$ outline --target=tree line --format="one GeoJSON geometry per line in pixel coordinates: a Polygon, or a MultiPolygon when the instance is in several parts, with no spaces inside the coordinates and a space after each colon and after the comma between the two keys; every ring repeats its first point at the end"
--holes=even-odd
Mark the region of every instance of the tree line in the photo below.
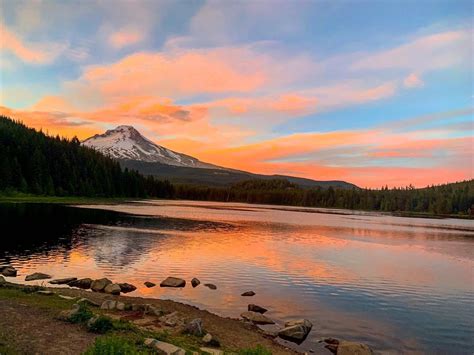
{"type": "Polygon", "coordinates": [[[59,137],[52,137],[30,128],[20,122],[0,115],[0,192],[20,192],[40,195],[63,196],[126,197],[146,197],[268,204],[314,207],[337,208],[394,212],[416,212],[438,214],[474,214],[474,180],[416,189],[412,186],[401,188],[364,189],[354,188],[350,189],[324,188],[305,188],[283,179],[242,181],[227,187],[213,187],[185,184],[172,184],[168,181],[161,181],[151,176],[143,176],[134,170],[122,169],[118,162],[92,149],[82,146],[76,137],[71,140],[59,137]]]}
{"type": "Polygon", "coordinates": [[[42,195],[71,196],[123,197],[173,197],[173,187],[168,181],[159,181],[151,177],[144,177],[137,172],[126,169],[122,170],[119,163],[89,148],[81,146],[77,137],[71,140],[59,137],[52,137],[34,129],[29,128],[20,122],[0,115],[0,191],[14,191],[42,195]]]}

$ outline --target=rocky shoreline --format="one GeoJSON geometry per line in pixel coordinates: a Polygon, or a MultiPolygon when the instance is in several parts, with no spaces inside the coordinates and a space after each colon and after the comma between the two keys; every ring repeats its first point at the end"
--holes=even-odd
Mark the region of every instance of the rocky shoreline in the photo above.
{"type": "MultiPolygon", "coordinates": [[[[41,287],[36,293],[43,296],[52,296],[74,301],[73,307],[60,313],[59,318],[65,320],[73,318],[80,310],[81,305],[86,305],[115,319],[124,319],[141,328],[168,332],[172,334],[184,334],[191,335],[201,345],[200,352],[222,355],[229,345],[244,346],[260,344],[270,349],[273,354],[289,354],[297,352],[275,341],[279,338],[297,344],[303,343],[314,326],[308,319],[296,319],[285,323],[283,327],[275,331],[264,331],[256,325],[275,324],[273,320],[263,314],[268,310],[259,305],[249,303],[247,311],[241,313],[241,319],[223,318],[195,307],[168,300],[141,298],[120,295],[135,291],[137,286],[127,283],[116,283],[106,278],[97,279],[72,277],[57,279],[46,273],[37,272],[25,277],[25,281],[46,280],[57,287],[41,287]],[[227,327],[222,327],[222,323],[229,323],[227,327]],[[64,285],[64,288],[56,285],[64,285]]],[[[326,349],[335,354],[355,354],[364,355],[374,353],[369,347],[364,344],[330,338],[321,340],[326,349]]],[[[185,350],[175,345],[151,338],[146,338],[143,344],[161,353],[184,354],[185,350]],[[175,349],[168,352],[162,349],[175,349]]],[[[160,287],[186,287],[186,280],[175,277],[168,277],[160,283],[160,287]]],[[[11,265],[2,265],[0,269],[0,273],[8,277],[17,277],[17,272],[11,265]]],[[[36,287],[9,283],[0,275],[0,285],[11,287],[36,287]]],[[[87,327],[94,327],[94,322],[101,318],[98,314],[88,320],[87,327]]],[[[242,293],[240,297],[252,297],[256,293],[250,290],[242,293]]],[[[191,284],[194,289],[202,283],[197,278],[193,278],[191,284]]],[[[216,291],[217,286],[213,284],[204,284],[204,286],[216,291]]],[[[153,282],[145,282],[146,287],[156,287],[153,282]]]]}

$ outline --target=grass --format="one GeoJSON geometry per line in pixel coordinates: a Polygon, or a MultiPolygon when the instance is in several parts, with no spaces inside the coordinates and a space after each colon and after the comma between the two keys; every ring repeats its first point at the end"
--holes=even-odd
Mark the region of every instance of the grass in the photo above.
{"type": "Polygon", "coordinates": [[[92,197],[70,196],[48,196],[36,195],[20,193],[14,192],[16,193],[6,193],[0,194],[0,203],[45,203],[68,204],[114,204],[128,201],[133,200],[139,200],[139,198],[111,197],[92,197]]]}
{"type": "Polygon", "coordinates": [[[115,335],[108,336],[102,337],[97,338],[95,342],[91,348],[86,351],[84,355],[132,355],[150,354],[150,352],[141,345],[134,342],[129,339],[115,335]]]}
{"type": "Polygon", "coordinates": [[[16,286],[12,287],[0,287],[0,299],[12,299],[16,301],[20,301],[23,303],[40,308],[48,310],[52,310],[56,311],[61,310],[65,310],[71,308],[74,303],[74,300],[65,300],[54,295],[50,296],[36,294],[35,292],[42,289],[41,287],[19,287],[16,286]]]}
{"type": "Polygon", "coordinates": [[[262,346],[259,345],[254,348],[250,348],[239,350],[238,353],[240,355],[270,355],[273,353],[262,346]]]}

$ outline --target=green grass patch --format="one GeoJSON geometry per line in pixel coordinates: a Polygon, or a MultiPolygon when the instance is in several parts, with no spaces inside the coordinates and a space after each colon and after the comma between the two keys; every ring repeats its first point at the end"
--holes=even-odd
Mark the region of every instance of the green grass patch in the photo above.
{"type": "Polygon", "coordinates": [[[153,353],[144,348],[144,346],[138,344],[134,341],[128,338],[115,335],[108,336],[102,337],[97,338],[95,342],[92,347],[85,352],[85,355],[133,355],[150,354],[153,353]]]}
{"type": "MultiPolygon", "coordinates": [[[[115,198],[97,197],[64,196],[45,196],[28,194],[18,193],[14,193],[8,194],[2,193],[4,194],[0,194],[0,203],[46,203],[69,204],[114,204],[126,202],[131,200],[130,198],[119,197],[115,198]]],[[[134,198],[133,200],[139,200],[139,198],[134,198]]]]}
{"type": "Polygon", "coordinates": [[[238,351],[238,354],[241,355],[271,355],[272,353],[271,351],[260,345],[255,346],[257,347],[244,349],[238,351]]]}
{"type": "Polygon", "coordinates": [[[17,301],[36,307],[44,309],[60,310],[64,310],[72,307],[74,300],[67,300],[60,298],[55,295],[48,296],[35,293],[37,291],[43,289],[43,288],[37,286],[35,287],[0,287],[0,299],[11,299],[17,301]]]}
{"type": "Polygon", "coordinates": [[[72,323],[85,323],[91,319],[94,315],[94,314],[86,305],[81,303],[77,312],[75,312],[70,318],[69,316],[69,321],[72,323]]]}

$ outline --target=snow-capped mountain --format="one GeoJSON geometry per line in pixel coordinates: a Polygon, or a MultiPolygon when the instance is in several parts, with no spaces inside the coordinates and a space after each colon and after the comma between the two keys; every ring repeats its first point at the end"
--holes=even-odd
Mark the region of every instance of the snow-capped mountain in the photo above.
{"type": "Polygon", "coordinates": [[[141,161],[152,163],[158,163],[175,166],[198,168],[208,168],[219,169],[220,167],[211,164],[205,163],[193,157],[170,150],[154,143],[143,136],[132,126],[121,125],[112,130],[108,130],[103,134],[95,135],[83,141],[83,145],[94,149],[106,155],[116,159],[141,161]]]}

